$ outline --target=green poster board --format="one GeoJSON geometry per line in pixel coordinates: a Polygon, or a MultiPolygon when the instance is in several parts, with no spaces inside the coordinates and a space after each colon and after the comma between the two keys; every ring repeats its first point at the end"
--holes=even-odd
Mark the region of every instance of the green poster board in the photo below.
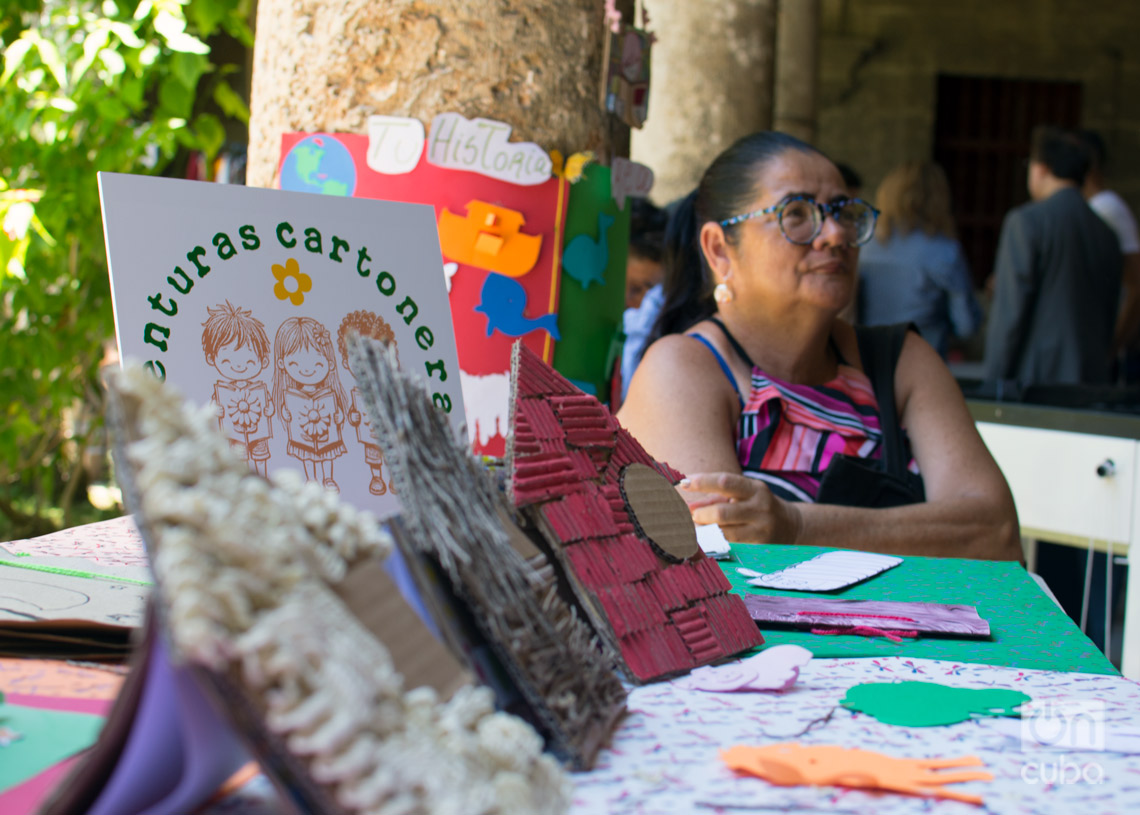
{"type": "Polygon", "coordinates": [[[1118,674],[1111,663],[1017,563],[944,558],[906,557],[903,563],[864,582],[839,591],[822,593],[783,591],[753,587],[736,571],[740,566],[760,572],[774,572],[833,549],[803,546],[732,544],[734,560],[719,563],[737,593],[869,600],[961,603],[975,606],[980,616],[990,622],[991,639],[977,640],[925,637],[896,643],[879,637],[815,635],[807,631],[779,630],[761,627],[767,645],[794,644],[809,648],[817,658],[899,656],[1042,670],[1118,674]]]}
{"type": "Polygon", "coordinates": [[[611,194],[611,168],[590,163],[580,179],[571,185],[564,236],[558,324],[561,337],[555,348],[554,369],[604,402],[609,402],[609,381],[612,371],[606,364],[614,359],[613,346],[621,325],[625,299],[625,269],[629,241],[630,209],[628,198],[624,209],[619,209],[611,194]],[[606,260],[603,268],[599,262],[603,256],[606,260]]]}

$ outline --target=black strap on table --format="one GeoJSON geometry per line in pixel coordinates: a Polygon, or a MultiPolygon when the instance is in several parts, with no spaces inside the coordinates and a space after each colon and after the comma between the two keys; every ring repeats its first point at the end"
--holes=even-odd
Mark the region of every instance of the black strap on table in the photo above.
{"type": "Polygon", "coordinates": [[[895,397],[894,378],[898,360],[908,331],[914,328],[911,323],[880,326],[859,326],[855,328],[859,351],[864,371],[871,383],[879,408],[881,426],[883,434],[883,457],[887,473],[901,477],[907,472],[907,457],[895,397]]]}

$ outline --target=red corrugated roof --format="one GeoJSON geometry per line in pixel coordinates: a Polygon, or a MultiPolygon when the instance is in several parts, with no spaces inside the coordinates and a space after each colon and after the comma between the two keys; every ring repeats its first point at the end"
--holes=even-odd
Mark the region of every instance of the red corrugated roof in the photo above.
{"type": "Polygon", "coordinates": [[[566,567],[599,602],[583,604],[589,609],[600,606],[605,616],[592,622],[610,628],[631,676],[646,681],[679,673],[761,644],[763,640],[740,597],[729,593],[730,585],[717,565],[700,554],[679,564],[666,563],[636,531],[618,482],[625,467],[636,462],[653,468],[673,484],[680,480],[682,474],[665,464],[655,461],[595,398],[582,393],[520,344],[515,367],[514,437],[510,488],[515,504],[534,513],[566,567]]]}

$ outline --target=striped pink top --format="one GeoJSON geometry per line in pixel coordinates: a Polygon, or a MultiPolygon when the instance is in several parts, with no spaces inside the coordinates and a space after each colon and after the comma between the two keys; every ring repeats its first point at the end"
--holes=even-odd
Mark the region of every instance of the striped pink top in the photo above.
{"type": "MultiPolygon", "coordinates": [[[[758,366],[752,369],[750,393],[742,400],[742,409],[735,433],[735,448],[744,475],[764,481],[776,496],[791,501],[814,502],[818,493],[820,478],[836,454],[868,459],[880,459],[883,453],[880,413],[870,380],[864,373],[842,362],[835,378],[821,385],[802,385],[790,383],[768,376],[758,366]]],[[[736,381],[720,353],[700,335],[690,335],[710,349],[736,391],[736,381]]],[[[918,473],[917,465],[909,454],[908,444],[909,470],[918,473]]]]}

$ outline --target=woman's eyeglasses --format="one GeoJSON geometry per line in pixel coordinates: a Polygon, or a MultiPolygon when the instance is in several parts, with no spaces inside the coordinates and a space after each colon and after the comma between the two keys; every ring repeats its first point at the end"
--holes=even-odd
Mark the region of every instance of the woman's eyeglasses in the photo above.
{"type": "Polygon", "coordinates": [[[810,244],[821,232],[826,218],[829,214],[847,237],[847,245],[854,246],[865,244],[873,235],[879,211],[867,202],[856,198],[846,198],[823,204],[805,196],[791,196],[770,207],[735,216],[719,222],[722,227],[734,225],[753,218],[775,213],[782,233],[789,242],[800,245],[810,244]]]}

